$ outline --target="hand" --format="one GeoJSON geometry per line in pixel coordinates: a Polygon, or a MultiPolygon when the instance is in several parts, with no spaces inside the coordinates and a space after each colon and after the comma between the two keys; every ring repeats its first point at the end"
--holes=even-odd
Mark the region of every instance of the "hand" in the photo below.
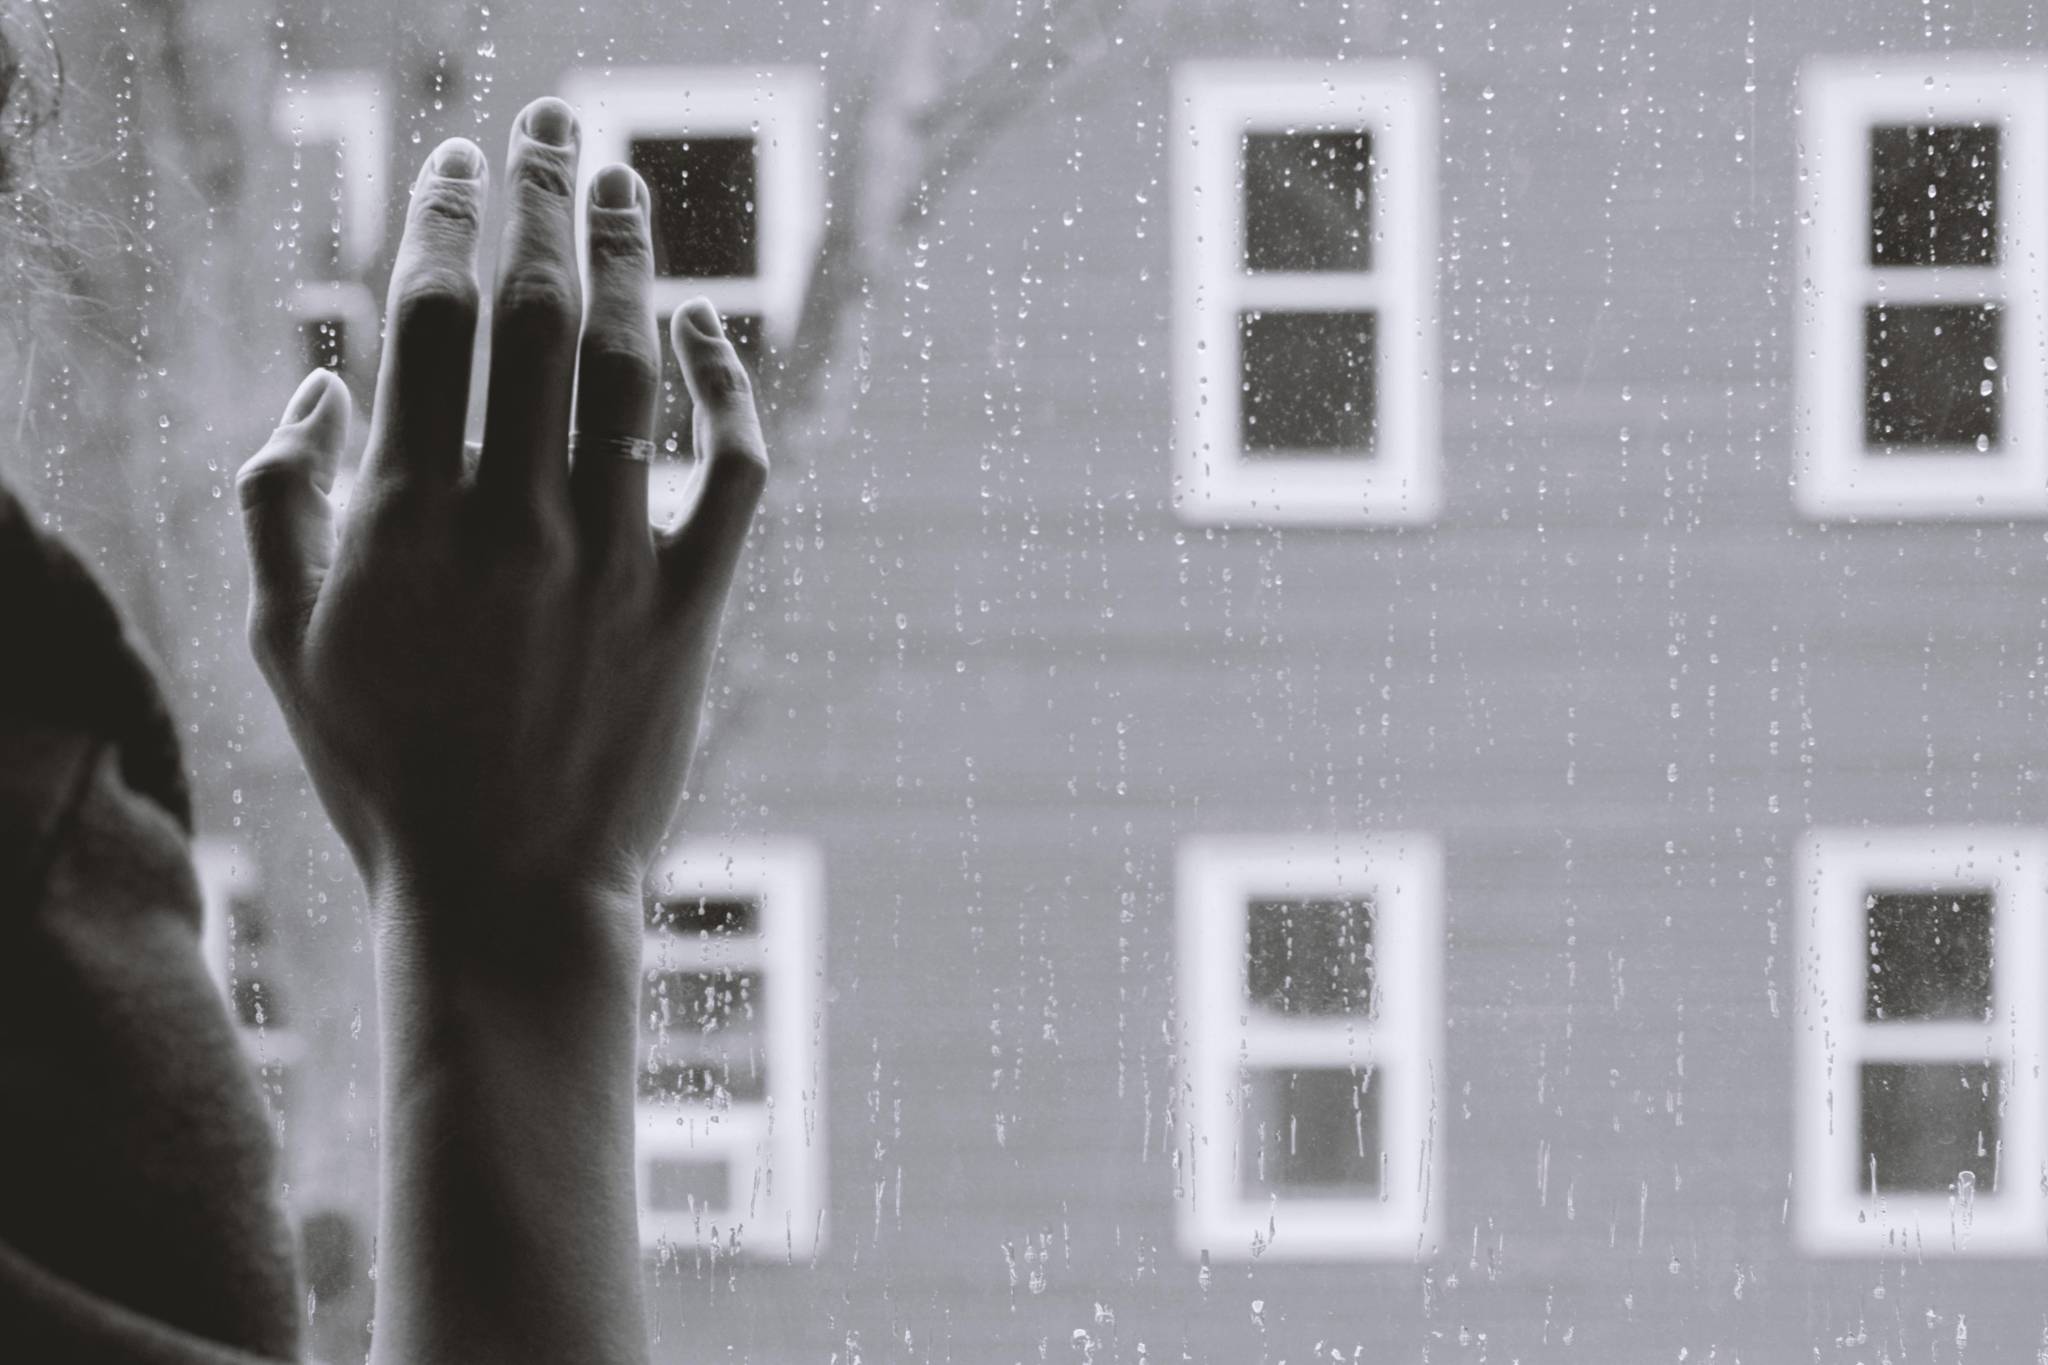
{"type": "Polygon", "coordinates": [[[528,108],[510,141],[508,213],[492,317],[489,380],[482,450],[465,454],[464,436],[478,308],[477,237],[487,198],[483,153],[463,138],[441,144],[417,177],[390,288],[387,333],[363,466],[338,536],[327,494],[346,439],[350,406],[344,385],[325,370],[307,376],[276,432],[238,477],[255,577],[250,638],[328,812],[351,849],[379,907],[430,905],[443,923],[416,926],[438,941],[554,955],[580,927],[558,923],[562,903],[595,894],[632,906],[620,949],[636,955],[641,878],[674,812],[693,748],[719,616],[768,467],[748,379],[711,306],[700,299],[675,315],[670,334],[692,397],[700,495],[676,528],[657,535],[648,526],[646,465],[619,455],[617,438],[651,438],[661,369],[651,299],[650,194],[631,169],[612,165],[596,176],[587,213],[589,299],[581,305],[575,246],[576,125],[566,104],[545,99],[528,108]]]}

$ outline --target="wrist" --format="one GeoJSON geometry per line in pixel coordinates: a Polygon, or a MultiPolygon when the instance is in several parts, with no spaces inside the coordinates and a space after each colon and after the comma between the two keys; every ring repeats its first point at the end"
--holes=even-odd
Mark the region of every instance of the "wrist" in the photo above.
{"type": "Polygon", "coordinates": [[[644,908],[641,877],[574,873],[551,877],[462,873],[412,864],[388,864],[365,872],[381,982],[400,972],[432,982],[488,982],[552,999],[621,992],[637,999],[644,908]]]}

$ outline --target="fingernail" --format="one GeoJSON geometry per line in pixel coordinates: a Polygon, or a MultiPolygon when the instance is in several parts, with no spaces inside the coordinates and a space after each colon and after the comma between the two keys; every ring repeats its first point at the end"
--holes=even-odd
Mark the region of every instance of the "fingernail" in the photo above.
{"type": "Polygon", "coordinates": [[[304,378],[296,390],[287,406],[280,424],[286,426],[297,424],[312,415],[325,391],[327,370],[315,369],[304,378]]]}
{"type": "Polygon", "coordinates": [[[525,130],[535,141],[554,147],[569,146],[575,129],[574,113],[567,104],[559,99],[545,98],[534,103],[526,113],[524,122],[525,130]]]}
{"type": "Polygon", "coordinates": [[[628,166],[615,164],[605,167],[595,178],[592,185],[592,200],[596,206],[606,208],[631,208],[637,203],[637,176],[628,166]]]}
{"type": "Polygon", "coordinates": [[[717,312],[707,299],[700,297],[687,302],[683,310],[685,318],[699,335],[713,339],[722,338],[724,334],[717,312]]]}
{"type": "Polygon", "coordinates": [[[433,174],[446,179],[467,181],[477,179],[481,173],[483,162],[481,150],[466,138],[452,138],[437,148],[431,163],[433,174]]]}

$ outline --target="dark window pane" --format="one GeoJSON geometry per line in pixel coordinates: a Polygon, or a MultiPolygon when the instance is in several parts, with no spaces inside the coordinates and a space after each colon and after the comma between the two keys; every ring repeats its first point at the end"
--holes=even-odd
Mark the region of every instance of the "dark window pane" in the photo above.
{"type": "Polygon", "coordinates": [[[642,1099],[656,1102],[706,1104],[715,1106],[763,1101],[766,1093],[766,1067],[756,1048],[741,1047],[728,1050],[734,1055],[721,1055],[708,1059],[675,1056],[666,1051],[651,1052],[639,1069],[639,1093],[642,1099]]]}
{"type": "Polygon", "coordinates": [[[661,1156],[650,1159],[645,1176],[645,1193],[649,1207],[655,1211],[724,1210],[728,1197],[728,1168],[724,1161],[661,1156]]]}
{"type": "Polygon", "coordinates": [[[1372,146],[1369,132],[1316,134],[1304,133],[1249,134],[1244,140],[1245,264],[1252,271],[1358,271],[1370,268],[1372,146]]]}
{"type": "Polygon", "coordinates": [[[256,1070],[257,1089],[260,1097],[274,1119],[288,1114],[291,1101],[297,1090],[296,1069],[273,1057],[259,1061],[256,1070]]]}
{"type": "Polygon", "coordinates": [[[1372,1005],[1373,961],[1371,902],[1362,898],[1319,900],[1255,900],[1248,906],[1248,992],[1254,1003],[1281,1013],[1318,1015],[1367,1014],[1372,1005]]]}
{"type": "Polygon", "coordinates": [[[1995,127],[1886,126],[1871,129],[1870,160],[1871,263],[1877,265],[1987,265],[1997,260],[1999,130],[1995,127]]]}
{"type": "Polygon", "coordinates": [[[308,317],[300,320],[298,326],[301,352],[300,364],[303,369],[324,368],[344,373],[348,362],[346,322],[338,317],[308,317]]]}
{"type": "Polygon", "coordinates": [[[1988,1019],[1992,1008],[1992,929],[1994,897],[1985,890],[1961,890],[1928,893],[1874,892],[1867,898],[1869,951],[1865,1016],[1872,1021],[1945,1018],[1988,1019]]]}
{"type": "Polygon", "coordinates": [[[364,1238],[353,1215],[342,1209],[319,1209],[308,1214],[300,1225],[301,1271],[305,1287],[323,1307],[340,1298],[365,1280],[366,1260],[364,1238]]]}
{"type": "Polygon", "coordinates": [[[250,1028],[283,1028],[286,1021],[277,993],[266,978],[244,969],[234,975],[230,988],[238,1023],[250,1028]]]}
{"type": "Polygon", "coordinates": [[[678,1030],[702,1033],[750,1030],[761,1008],[763,984],[760,972],[749,970],[684,970],[666,971],[657,969],[646,973],[642,1001],[643,1019],[649,1029],[661,1032],[678,1030]]]}
{"type": "Polygon", "coordinates": [[[653,233],[656,274],[666,277],[708,278],[750,276],[757,272],[754,138],[744,136],[632,140],[628,160],[648,184],[653,198],[653,233]]]}
{"type": "MultiPolygon", "coordinates": [[[[691,415],[692,407],[679,361],[667,340],[670,318],[662,317],[659,321],[663,370],[661,394],[656,426],[656,441],[663,457],[688,461],[692,456],[691,415]]],[[[751,374],[758,374],[763,351],[763,331],[761,317],[750,314],[733,314],[721,318],[727,336],[751,374]]]]}
{"type": "Polygon", "coordinates": [[[247,1027],[280,1028],[286,1022],[279,995],[268,973],[274,951],[273,915],[267,903],[256,896],[237,892],[228,899],[230,958],[230,995],[236,1021],[247,1027]]]}
{"type": "Polygon", "coordinates": [[[258,896],[243,892],[234,892],[227,897],[230,936],[238,948],[249,949],[259,948],[271,943],[271,915],[267,903],[258,896]]]}
{"type": "Polygon", "coordinates": [[[1257,1070],[1249,1075],[1242,1153],[1242,1186],[1249,1195],[1352,1197],[1376,1192],[1380,1182],[1381,1152],[1379,1098],[1370,1071],[1331,1066],[1327,1068],[1257,1070]]]}
{"type": "Polygon", "coordinates": [[[1376,316],[1370,312],[1251,312],[1241,314],[1242,376],[1241,436],[1244,453],[1254,456],[1273,452],[1371,455],[1376,437],[1376,316]]]}
{"type": "Polygon", "coordinates": [[[1863,1164],[1858,1174],[1859,1189],[1869,1192],[1874,1168],[1876,1192],[1946,1192],[1956,1185],[1959,1173],[1968,1172],[1979,1195],[1991,1193],[1996,1162],[1998,1086],[1997,1068],[1984,1064],[1920,1063],[1866,1063],[1861,1067],[1863,1164]]]}
{"type": "Polygon", "coordinates": [[[1865,443],[1875,453],[1936,448],[1994,449],[2000,441],[2001,360],[2000,309],[1992,305],[1877,305],[1865,309],[1865,443]]]}
{"type": "Polygon", "coordinates": [[[650,927],[685,935],[746,936],[759,932],[759,903],[750,897],[683,897],[667,899],[656,897],[648,901],[647,922],[650,927]]]}
{"type": "Polygon", "coordinates": [[[646,973],[642,1004],[642,1025],[647,1041],[639,1075],[642,1098],[671,1101],[722,1102],[759,1100],[765,1094],[766,1062],[761,1016],[763,983],[760,972],[746,970],[657,970],[646,973]]]}

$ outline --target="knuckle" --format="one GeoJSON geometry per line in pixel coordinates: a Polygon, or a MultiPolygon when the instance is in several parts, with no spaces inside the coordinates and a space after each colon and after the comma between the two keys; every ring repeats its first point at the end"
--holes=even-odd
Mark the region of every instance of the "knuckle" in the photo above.
{"type": "Polygon", "coordinates": [[[633,617],[643,609],[652,594],[654,578],[652,557],[641,548],[638,553],[627,537],[604,536],[590,557],[588,576],[599,597],[633,617]]]}
{"type": "Polygon", "coordinates": [[[245,463],[236,474],[235,485],[241,505],[246,509],[266,503],[286,482],[295,482],[299,477],[299,471],[289,452],[274,446],[269,446],[245,463]]]}
{"type": "Polygon", "coordinates": [[[510,561],[514,571],[534,582],[549,582],[568,566],[573,557],[574,534],[566,516],[535,498],[523,497],[512,500],[498,519],[498,533],[515,552],[510,561]]]}
{"type": "Polygon", "coordinates": [[[649,348],[623,338],[601,334],[594,336],[587,334],[583,344],[580,366],[586,380],[622,396],[651,394],[660,382],[659,367],[649,348]]]}
{"type": "Polygon", "coordinates": [[[652,249],[645,222],[637,209],[593,208],[587,219],[590,249],[594,265],[599,270],[637,275],[643,272],[652,273],[652,249]]]}
{"type": "Polygon", "coordinates": [[[729,497],[748,502],[757,501],[769,482],[770,468],[766,453],[758,439],[742,434],[722,441],[714,454],[717,479],[729,497]]]}
{"type": "Polygon", "coordinates": [[[477,183],[429,177],[415,191],[409,214],[412,229],[440,241],[472,241],[478,230],[482,214],[480,190],[477,183]]]}
{"type": "Polygon", "coordinates": [[[707,399],[715,403],[728,404],[751,396],[751,378],[729,342],[723,342],[705,354],[697,367],[697,376],[707,399]]]}
{"type": "Polygon", "coordinates": [[[579,321],[579,302],[575,283],[567,273],[550,263],[528,262],[508,269],[501,282],[496,306],[500,323],[516,332],[552,338],[573,332],[579,321]]]}
{"type": "Polygon", "coordinates": [[[558,202],[565,207],[575,193],[575,166],[573,149],[549,147],[528,143],[519,159],[513,177],[515,192],[523,196],[531,196],[547,203],[558,202]]]}
{"type": "Polygon", "coordinates": [[[400,335],[423,335],[436,338],[452,338],[473,328],[478,305],[478,286],[466,271],[444,266],[427,265],[408,272],[397,289],[393,309],[393,328],[400,335]]]}

